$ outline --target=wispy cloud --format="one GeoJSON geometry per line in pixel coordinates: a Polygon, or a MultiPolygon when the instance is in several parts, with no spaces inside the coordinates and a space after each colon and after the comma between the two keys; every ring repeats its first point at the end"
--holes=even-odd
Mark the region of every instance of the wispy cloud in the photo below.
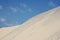
{"type": "Polygon", "coordinates": [[[16,25],[17,24],[20,22],[16,21],[16,25]]]}
{"type": "Polygon", "coordinates": [[[13,26],[13,24],[9,23],[5,23],[7,22],[3,23],[7,26],[13,26]]]}
{"type": "Polygon", "coordinates": [[[20,3],[20,6],[25,7],[23,8],[29,7],[24,3],[20,3]]]}
{"type": "Polygon", "coordinates": [[[5,22],[7,20],[4,18],[0,18],[1,23],[2,22],[5,22]]]}
{"type": "Polygon", "coordinates": [[[30,8],[29,7],[28,12],[32,12],[34,11],[30,8]]]}
{"type": "Polygon", "coordinates": [[[17,12],[18,10],[14,7],[10,7],[11,11],[13,12],[17,12]]]}
{"type": "Polygon", "coordinates": [[[3,8],[2,4],[1,6],[0,4],[0,10],[4,9],[3,8]]]}
{"type": "MultiPolygon", "coordinates": [[[[24,10],[31,13],[32,12],[34,11],[28,6],[28,5],[24,3],[20,3],[20,6],[23,7],[22,10],[24,7],[24,10]]],[[[20,11],[23,12],[25,11],[20,11]]]]}
{"type": "Polygon", "coordinates": [[[19,22],[16,21],[15,23],[9,23],[5,22],[3,23],[7,26],[11,26],[18,25],[19,22]]]}
{"type": "Polygon", "coordinates": [[[52,1],[50,1],[49,4],[49,6],[54,7],[57,5],[52,1]]]}
{"type": "Polygon", "coordinates": [[[27,10],[22,10],[21,8],[20,13],[25,13],[26,11],[27,10]]]}

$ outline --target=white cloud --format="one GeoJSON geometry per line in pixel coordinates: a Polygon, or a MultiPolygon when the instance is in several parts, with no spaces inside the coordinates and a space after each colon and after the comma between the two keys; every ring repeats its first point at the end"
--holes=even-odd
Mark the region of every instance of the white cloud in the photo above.
{"type": "Polygon", "coordinates": [[[54,7],[56,6],[54,2],[52,1],[50,1],[49,4],[49,6],[54,7]]]}
{"type": "Polygon", "coordinates": [[[17,24],[18,24],[17,20],[16,23],[17,24]]]}
{"type": "Polygon", "coordinates": [[[5,22],[7,20],[4,18],[0,18],[1,23],[2,22],[5,22]]]}
{"type": "Polygon", "coordinates": [[[11,11],[15,12],[19,11],[15,8],[13,7],[10,7],[11,11]]]}
{"type": "Polygon", "coordinates": [[[32,12],[34,11],[30,8],[29,7],[28,12],[32,12]]]}
{"type": "Polygon", "coordinates": [[[4,9],[3,8],[2,4],[1,6],[0,4],[0,10],[4,9]]]}
{"type": "Polygon", "coordinates": [[[24,10],[20,10],[21,13],[30,12],[30,13],[34,11],[28,6],[28,5],[24,3],[20,3],[20,6],[24,8],[21,8],[24,10]]]}
{"type": "Polygon", "coordinates": [[[25,13],[25,11],[24,10],[20,10],[20,13],[25,13]]]}
{"type": "Polygon", "coordinates": [[[22,3],[20,3],[20,7],[21,6],[25,8],[28,7],[26,4],[22,3]]]}
{"type": "Polygon", "coordinates": [[[18,25],[18,24],[17,20],[15,23],[7,23],[5,22],[4,24],[9,27],[10,26],[18,25]]]}
{"type": "Polygon", "coordinates": [[[7,26],[13,26],[13,24],[7,23],[3,23],[7,26]]]}

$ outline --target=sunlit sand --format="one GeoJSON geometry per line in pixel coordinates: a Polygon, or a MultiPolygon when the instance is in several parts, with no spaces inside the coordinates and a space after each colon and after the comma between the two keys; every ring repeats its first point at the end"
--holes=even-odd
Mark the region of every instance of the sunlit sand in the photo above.
{"type": "Polygon", "coordinates": [[[0,29],[0,40],[60,40],[60,7],[55,8],[53,9],[38,15],[31,18],[21,25],[11,27],[1,28],[0,29]]]}

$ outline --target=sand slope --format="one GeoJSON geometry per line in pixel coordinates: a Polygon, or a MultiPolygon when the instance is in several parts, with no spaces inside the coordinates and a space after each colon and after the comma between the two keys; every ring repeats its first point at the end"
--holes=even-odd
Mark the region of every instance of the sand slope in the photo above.
{"type": "Polygon", "coordinates": [[[53,9],[38,15],[34,17],[33,17],[21,25],[16,26],[14,27],[0,28],[0,40],[60,40],[60,7],[56,7],[58,8],[53,9]]]}

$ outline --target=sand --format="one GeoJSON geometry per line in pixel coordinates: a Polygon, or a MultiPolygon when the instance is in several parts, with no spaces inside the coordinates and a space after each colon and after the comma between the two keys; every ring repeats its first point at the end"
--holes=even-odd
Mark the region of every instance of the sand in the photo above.
{"type": "Polygon", "coordinates": [[[50,10],[38,15],[31,18],[21,25],[9,27],[4,28],[0,28],[0,40],[60,40],[60,7],[56,7],[58,8],[55,8],[51,10],[50,10]]]}

